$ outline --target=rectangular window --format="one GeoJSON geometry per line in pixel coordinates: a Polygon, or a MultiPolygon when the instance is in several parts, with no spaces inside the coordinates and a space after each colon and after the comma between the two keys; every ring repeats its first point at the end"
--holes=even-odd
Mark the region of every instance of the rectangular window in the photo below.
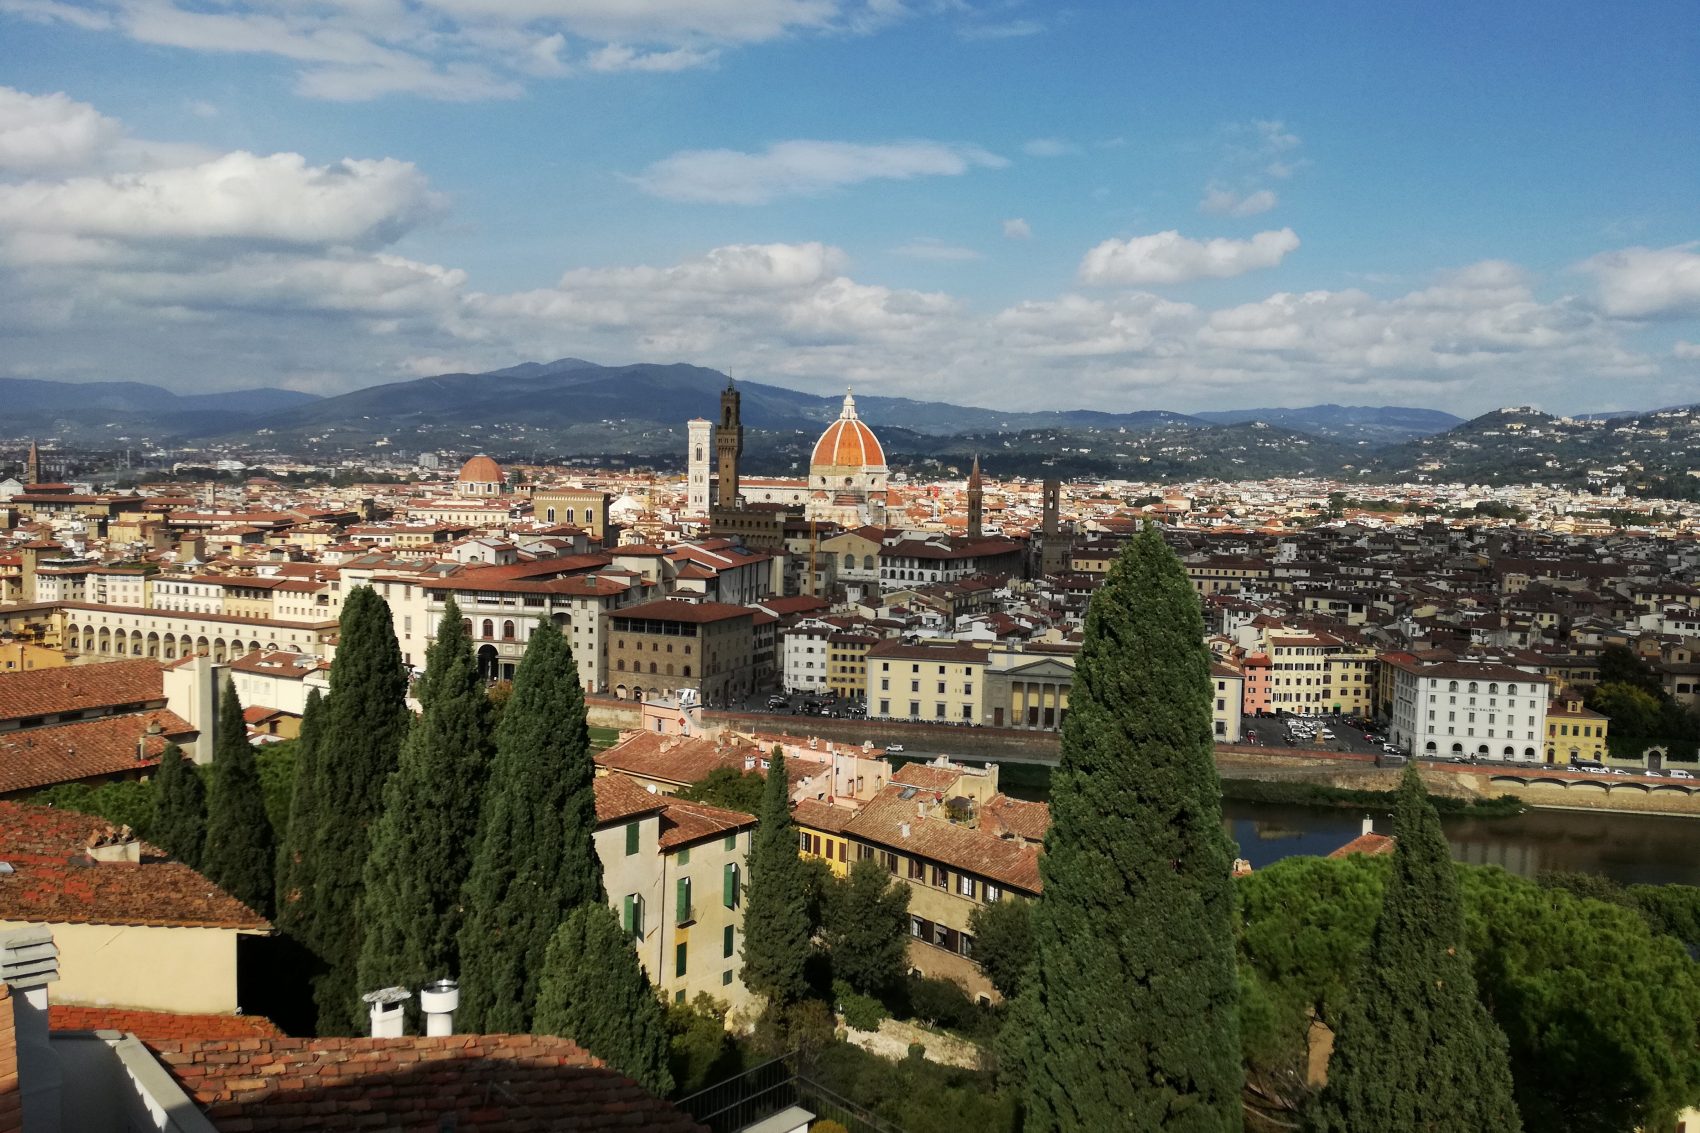
{"type": "MultiPolygon", "coordinates": [[[[687,960],[688,942],[679,942],[675,948],[675,977],[685,977],[687,970],[687,960]]],[[[682,990],[677,993],[681,1000],[685,992],[682,990]]]]}
{"type": "Polygon", "coordinates": [[[690,847],[682,847],[677,856],[677,863],[680,867],[689,865],[690,859],[690,847]]]}
{"type": "Polygon", "coordinates": [[[971,898],[975,897],[977,886],[976,879],[966,874],[958,874],[959,883],[958,890],[961,895],[971,898]]]}
{"type": "Polygon", "coordinates": [[[723,928],[723,958],[729,958],[733,956],[735,944],[735,931],[733,926],[728,925],[723,928]]]}
{"type": "Polygon", "coordinates": [[[1001,887],[988,883],[984,887],[983,894],[985,902],[989,904],[997,904],[1001,899],[1001,887]]]}
{"type": "Polygon", "coordinates": [[[640,835],[640,822],[635,821],[626,825],[625,836],[625,856],[631,856],[639,853],[640,835]]]}
{"type": "Polygon", "coordinates": [[[881,855],[883,864],[889,873],[896,875],[898,871],[898,856],[893,852],[887,851],[883,851],[881,855]]]}
{"type": "Polygon", "coordinates": [[[627,935],[639,941],[644,937],[643,918],[643,899],[641,895],[629,894],[623,899],[622,918],[622,926],[627,935]]]}
{"type": "Polygon", "coordinates": [[[693,920],[692,911],[692,892],[691,879],[687,877],[679,877],[676,883],[676,918],[678,924],[687,924],[693,920]]]}
{"type": "Polygon", "coordinates": [[[736,850],[736,842],[737,834],[728,834],[724,842],[724,849],[729,850],[736,850]]]}
{"type": "Polygon", "coordinates": [[[932,875],[932,883],[935,887],[942,888],[948,888],[948,873],[942,866],[934,865],[932,875]]]}
{"type": "Polygon", "coordinates": [[[728,986],[732,983],[734,974],[732,970],[729,969],[723,972],[721,981],[724,986],[728,986]]]}
{"type": "Polygon", "coordinates": [[[723,875],[723,905],[727,908],[736,908],[739,902],[740,886],[740,872],[738,863],[728,863],[724,866],[723,875]]]}
{"type": "Polygon", "coordinates": [[[912,879],[924,879],[925,873],[925,867],[923,862],[918,858],[911,857],[908,861],[908,867],[907,876],[912,879]]]}

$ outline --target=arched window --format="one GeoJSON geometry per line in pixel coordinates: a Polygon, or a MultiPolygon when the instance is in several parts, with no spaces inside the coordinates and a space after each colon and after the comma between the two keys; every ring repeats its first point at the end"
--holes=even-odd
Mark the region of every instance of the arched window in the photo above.
{"type": "Polygon", "coordinates": [[[486,639],[494,638],[494,622],[487,618],[482,621],[482,636],[486,639]]]}
{"type": "Polygon", "coordinates": [[[1516,684],[1510,684],[1507,688],[1507,694],[1511,696],[1516,696],[1518,692],[1518,688],[1516,684]]]}
{"type": "Polygon", "coordinates": [[[626,665],[624,659],[621,659],[616,662],[617,671],[624,672],[626,665]]]}
{"type": "Polygon", "coordinates": [[[1526,747],[1524,751],[1525,756],[1532,759],[1536,757],[1536,750],[1532,747],[1526,747]]]}
{"type": "Polygon", "coordinates": [[[665,667],[665,675],[672,676],[674,675],[674,667],[672,663],[668,663],[665,667]]]}
{"type": "Polygon", "coordinates": [[[874,559],[872,555],[864,555],[863,568],[866,571],[870,571],[874,569],[874,559]]]}
{"type": "Polygon", "coordinates": [[[1437,744],[1433,741],[1428,741],[1425,746],[1425,751],[1432,753],[1437,751],[1437,744]]]}
{"type": "Polygon", "coordinates": [[[511,641],[515,639],[515,623],[511,620],[505,620],[503,624],[502,640],[511,641]]]}
{"type": "Polygon", "coordinates": [[[1494,683],[1490,683],[1488,691],[1490,695],[1497,695],[1498,691],[1498,686],[1496,682],[1494,683]]]}
{"type": "Polygon", "coordinates": [[[471,619],[463,619],[463,630],[469,638],[473,635],[474,629],[471,619]]]}
{"type": "Polygon", "coordinates": [[[1453,693],[1457,692],[1459,687],[1457,681],[1450,681],[1448,691],[1453,693]]]}
{"type": "Polygon", "coordinates": [[[686,678],[690,678],[692,674],[691,670],[691,666],[687,664],[683,666],[683,671],[682,675],[686,678]]]}
{"type": "Polygon", "coordinates": [[[652,660],[649,664],[649,673],[653,675],[657,673],[657,663],[652,660]]]}
{"type": "Polygon", "coordinates": [[[846,553],[843,558],[843,568],[847,571],[853,570],[855,566],[855,556],[850,553],[846,553]]]}
{"type": "Polygon", "coordinates": [[[1454,755],[1461,755],[1464,750],[1461,743],[1455,743],[1451,745],[1451,750],[1454,755]]]}
{"type": "Polygon", "coordinates": [[[1516,753],[1514,747],[1508,745],[1503,748],[1503,755],[1507,758],[1514,758],[1516,753]]]}

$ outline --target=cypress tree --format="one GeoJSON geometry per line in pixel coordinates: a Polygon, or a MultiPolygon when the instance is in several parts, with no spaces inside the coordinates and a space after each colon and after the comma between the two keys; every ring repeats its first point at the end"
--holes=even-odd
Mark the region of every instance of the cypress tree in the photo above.
{"type": "Polygon", "coordinates": [[[599,901],[574,908],[550,941],[539,978],[535,1020],[537,1032],[570,1038],[658,1096],[666,1096],[674,1087],[668,1064],[669,1041],[665,1013],[614,911],[599,901]]]}
{"type": "Polygon", "coordinates": [[[227,680],[220,703],[213,766],[213,788],[208,811],[203,871],[210,880],[263,915],[270,915],[273,892],[274,837],[264,804],[264,793],[252,747],[247,737],[241,704],[232,682],[227,680]]]}
{"type": "Polygon", "coordinates": [[[395,985],[416,988],[432,978],[459,976],[458,934],[461,920],[460,893],[470,867],[489,752],[491,708],[458,606],[450,597],[427,657],[426,671],[418,690],[424,713],[407,734],[397,769],[385,786],[384,811],[376,827],[365,869],[359,986],[368,989],[395,985]]]}
{"type": "Polygon", "coordinates": [[[154,798],[148,839],[179,861],[198,869],[202,867],[207,829],[207,806],[205,786],[196,768],[176,744],[168,744],[163,751],[154,783],[154,798]]]}
{"type": "Polygon", "coordinates": [[[806,992],[805,966],[811,946],[808,908],[796,829],[791,816],[784,752],[776,745],[771,756],[757,825],[748,856],[747,904],[745,914],[742,977],[746,986],[769,997],[770,1005],[779,1009],[801,998],[806,992]]]}
{"type": "Polygon", "coordinates": [[[320,741],[325,703],[316,687],[308,694],[296,743],[296,763],[286,832],[280,843],[276,872],[275,895],[278,912],[276,922],[281,931],[313,950],[317,943],[313,915],[316,905],[309,897],[313,891],[312,868],[316,859],[312,849],[320,826],[318,808],[323,792],[323,746],[320,741]]]}
{"type": "Polygon", "coordinates": [[[1393,866],[1367,956],[1342,1011],[1325,1085],[1310,1124],[1315,1133],[1350,1133],[1371,1129],[1395,1133],[1473,1133],[1482,1129],[1514,1133],[1522,1127],[1514,1098],[1506,1039],[1479,999],[1468,950],[1457,876],[1436,814],[1413,764],[1406,769],[1396,803],[1393,866]]]}
{"type": "Polygon", "coordinates": [[[602,875],[593,840],[595,827],[594,774],[582,691],[570,644],[559,628],[543,617],[534,627],[497,730],[471,871],[465,883],[460,948],[463,1026],[486,1033],[523,1033],[531,1029],[541,967],[551,938],[573,908],[604,902],[602,875]]]}
{"type": "Polygon", "coordinates": [[[1241,1084],[1230,845],[1222,827],[1218,778],[1213,759],[1210,662],[1198,599],[1173,553],[1150,526],[1127,544],[1088,609],[1052,791],[1051,824],[1040,863],[1043,891],[1032,912],[1032,935],[1037,956],[1012,1019],[1029,1031],[1009,1047],[1021,1059],[1012,1076],[1021,1083],[1028,1130],[1115,1128],[1211,1133],[1241,1128],[1241,1084]]]}
{"type": "Polygon", "coordinates": [[[323,708],[317,755],[315,830],[306,849],[311,886],[300,893],[310,934],[307,939],[327,968],[315,987],[321,1035],[359,1034],[366,1020],[357,973],[362,937],[358,908],[372,828],[382,810],[384,786],[395,769],[411,717],[405,702],[407,678],[387,603],[368,585],[349,592],[340,618],[338,645],[330,675],[330,694],[323,708]]]}

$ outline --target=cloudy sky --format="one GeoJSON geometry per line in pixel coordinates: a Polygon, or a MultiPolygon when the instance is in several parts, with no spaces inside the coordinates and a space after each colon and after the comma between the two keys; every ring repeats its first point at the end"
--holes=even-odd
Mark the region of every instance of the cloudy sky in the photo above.
{"type": "Polygon", "coordinates": [[[607,362],[688,361],[821,393],[841,388],[1025,408],[1194,409],[1340,402],[1429,406],[1466,414],[1517,402],[1570,413],[1700,401],[1700,7],[1691,0],[1385,4],[970,0],[0,0],[0,376],[151,381],[184,391],[276,385],[327,393],[401,378],[571,355],[607,362]]]}

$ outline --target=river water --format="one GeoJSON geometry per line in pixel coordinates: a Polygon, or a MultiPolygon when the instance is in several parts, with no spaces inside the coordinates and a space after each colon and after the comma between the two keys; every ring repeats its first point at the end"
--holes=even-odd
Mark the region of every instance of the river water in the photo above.
{"type": "MultiPolygon", "coordinates": [[[[1601,874],[1625,884],[1700,884],[1700,818],[1575,811],[1530,810],[1517,817],[1491,819],[1441,816],[1454,859],[1472,864],[1495,865],[1528,877],[1546,869],[1601,874]]],[[[1325,855],[1360,834],[1364,811],[1243,802],[1223,801],[1225,824],[1243,856],[1257,869],[1292,855],[1325,855]]],[[[1372,815],[1376,832],[1391,833],[1391,819],[1388,814],[1372,815]]]]}

